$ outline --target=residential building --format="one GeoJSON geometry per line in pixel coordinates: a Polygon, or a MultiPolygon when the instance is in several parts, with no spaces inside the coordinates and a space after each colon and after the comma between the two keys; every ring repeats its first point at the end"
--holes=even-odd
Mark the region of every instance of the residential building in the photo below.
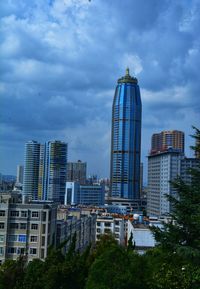
{"type": "Polygon", "coordinates": [[[186,184],[191,184],[192,180],[192,176],[188,173],[190,169],[199,169],[200,171],[200,159],[196,158],[186,158],[186,157],[181,160],[181,166],[180,175],[184,182],[188,183],[186,184]]]}
{"type": "Polygon", "coordinates": [[[100,205],[104,205],[105,191],[104,185],[96,184],[98,185],[80,185],[79,183],[75,182],[66,182],[66,187],[65,202],[66,206],[68,204],[72,205],[76,204],[89,205],[94,205],[98,206],[100,205]]]}
{"type": "Polygon", "coordinates": [[[38,191],[39,198],[43,200],[52,200],[64,204],[65,189],[66,177],[67,155],[67,143],[59,141],[49,141],[45,143],[46,144],[41,146],[40,155],[40,163],[38,191]]]}
{"type": "Polygon", "coordinates": [[[38,199],[38,186],[39,170],[40,150],[40,145],[41,144],[36,141],[33,140],[28,142],[25,145],[25,153],[24,168],[23,187],[23,194],[32,197],[32,199],[38,199]]]}
{"type": "Polygon", "coordinates": [[[148,215],[152,215],[159,216],[170,213],[172,208],[169,201],[167,200],[166,195],[176,195],[176,191],[172,183],[173,180],[179,176],[188,184],[192,183],[191,182],[191,176],[188,172],[188,169],[192,168],[196,168],[196,169],[200,167],[200,160],[193,158],[186,158],[183,153],[179,152],[181,150],[169,149],[167,151],[149,155],[148,158],[148,179],[147,202],[147,211],[148,215]]]}
{"type": "Polygon", "coordinates": [[[142,107],[140,95],[140,91],[137,79],[129,75],[129,69],[127,69],[125,76],[119,79],[115,92],[112,109],[112,123],[111,146],[111,171],[110,175],[111,183],[111,191],[110,193],[111,197],[118,197],[128,199],[140,199],[140,165],[141,143],[141,121],[142,107]]]}
{"type": "Polygon", "coordinates": [[[121,245],[125,245],[125,223],[124,218],[122,218],[118,216],[113,216],[109,214],[104,214],[106,215],[101,214],[103,215],[97,216],[96,223],[96,241],[98,241],[99,240],[101,235],[105,234],[109,234],[113,235],[116,241],[121,245]]]}
{"type": "Polygon", "coordinates": [[[87,167],[87,163],[80,160],[76,161],[78,162],[68,162],[67,165],[67,181],[70,182],[71,182],[75,181],[80,183],[81,184],[85,184],[86,182],[87,167]]]}
{"type": "Polygon", "coordinates": [[[54,245],[56,233],[56,220],[57,204],[50,202],[30,201],[28,196],[23,196],[17,193],[5,194],[0,194],[0,263],[2,263],[8,259],[16,260],[21,254],[25,259],[28,262],[36,258],[45,259],[47,255],[47,250],[50,245],[54,245]]]}
{"type": "Polygon", "coordinates": [[[163,131],[159,133],[156,133],[152,135],[151,146],[151,151],[150,153],[151,155],[166,151],[170,148],[177,150],[178,150],[182,153],[184,153],[184,132],[176,130],[170,130],[168,131],[163,131]]]}
{"type": "MultiPolygon", "coordinates": [[[[60,220],[57,221],[57,236],[56,234],[57,246],[58,246],[65,241],[67,241],[65,245],[63,246],[62,251],[64,254],[68,251],[73,239],[74,235],[76,235],[76,242],[75,247],[76,251],[83,252],[87,247],[87,246],[91,245],[95,243],[96,229],[95,231],[96,225],[96,214],[84,215],[80,213],[80,214],[73,215],[69,209],[69,214],[68,214],[66,219],[60,220]]],[[[76,208],[78,209],[74,209],[72,210],[80,211],[80,209],[76,208]]]]}

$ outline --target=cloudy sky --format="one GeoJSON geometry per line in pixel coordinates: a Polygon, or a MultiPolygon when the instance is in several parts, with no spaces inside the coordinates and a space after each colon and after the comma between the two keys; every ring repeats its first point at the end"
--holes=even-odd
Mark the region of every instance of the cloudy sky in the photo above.
{"type": "MultiPolygon", "coordinates": [[[[1,19],[0,44],[0,68],[1,72],[0,83],[0,118],[1,122],[0,131],[0,151],[1,157],[0,172],[4,174],[16,174],[16,165],[23,163],[25,141],[33,139],[42,142],[48,140],[59,139],[69,143],[68,158],[71,162],[80,159],[88,162],[88,174],[94,173],[102,177],[109,176],[111,113],[112,101],[117,79],[125,74],[125,67],[130,66],[130,73],[138,78],[140,87],[143,106],[142,151],[142,159],[146,164],[146,156],[150,147],[150,140],[152,133],[170,129],[176,129],[183,130],[186,135],[186,147],[192,142],[189,136],[192,132],[191,125],[200,126],[200,0],[194,0],[122,0],[11,0],[1,1],[0,8],[1,19]]],[[[187,155],[191,155],[190,149],[186,149],[187,155]]]]}

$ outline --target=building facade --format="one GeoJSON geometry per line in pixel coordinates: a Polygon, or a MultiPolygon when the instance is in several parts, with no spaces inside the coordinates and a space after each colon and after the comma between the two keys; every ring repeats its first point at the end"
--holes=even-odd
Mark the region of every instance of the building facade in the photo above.
{"type": "Polygon", "coordinates": [[[45,143],[46,144],[41,146],[40,155],[40,160],[39,179],[38,188],[39,198],[43,200],[51,200],[59,202],[64,203],[65,189],[66,178],[67,160],[67,143],[59,141],[50,141],[45,143]]]}
{"type": "Polygon", "coordinates": [[[50,245],[54,245],[56,232],[56,218],[57,206],[51,202],[29,201],[27,195],[22,201],[21,195],[12,193],[13,194],[1,194],[0,199],[0,263],[2,263],[8,259],[16,260],[21,254],[25,259],[28,262],[36,258],[45,259],[47,255],[47,250],[50,245]]]}
{"type": "Polygon", "coordinates": [[[101,216],[97,216],[96,223],[96,241],[98,241],[103,234],[109,234],[113,235],[116,241],[121,245],[125,245],[125,225],[124,218],[117,217],[109,215],[99,215],[101,216]]]}
{"type": "Polygon", "coordinates": [[[78,162],[68,162],[67,165],[67,180],[68,182],[72,182],[75,181],[81,183],[79,184],[84,184],[86,183],[87,167],[87,163],[80,160],[76,161],[78,162]]]}
{"type": "Polygon", "coordinates": [[[105,193],[105,189],[104,185],[96,184],[98,185],[80,185],[79,183],[75,182],[66,182],[65,204],[75,205],[79,204],[84,205],[92,205],[97,206],[104,205],[105,193]]]}
{"type": "Polygon", "coordinates": [[[129,75],[129,69],[127,69],[125,76],[119,79],[115,92],[112,109],[112,123],[111,146],[111,160],[110,167],[111,171],[110,175],[111,183],[111,196],[132,199],[139,199],[140,195],[140,165],[141,143],[141,123],[142,107],[139,88],[137,79],[129,75]]]}
{"type": "Polygon", "coordinates": [[[74,234],[76,237],[76,242],[75,247],[76,251],[83,252],[86,248],[87,246],[92,245],[95,243],[96,230],[95,231],[96,225],[96,214],[85,215],[81,214],[78,216],[74,216],[70,214],[69,214],[65,220],[58,220],[57,223],[57,239],[56,237],[57,242],[57,246],[58,246],[65,241],[68,240],[65,245],[62,249],[63,254],[64,254],[68,251],[73,240],[74,234]]]}
{"type": "Polygon", "coordinates": [[[176,130],[172,130],[168,131],[163,131],[159,133],[156,133],[152,135],[151,144],[151,150],[150,155],[155,154],[161,152],[167,151],[170,148],[177,150],[178,150],[182,153],[184,153],[184,132],[176,130]]]}
{"type": "Polygon", "coordinates": [[[38,186],[39,170],[40,150],[40,144],[36,141],[30,141],[25,144],[25,153],[24,168],[23,187],[23,195],[27,195],[32,197],[32,199],[38,199],[38,186]]]}
{"type": "Polygon", "coordinates": [[[158,216],[166,214],[171,212],[171,207],[169,202],[166,197],[166,195],[176,195],[176,191],[173,186],[171,182],[179,175],[186,184],[191,184],[192,178],[188,171],[190,168],[196,169],[200,169],[200,160],[195,158],[186,158],[183,153],[178,150],[168,149],[169,150],[161,153],[150,155],[148,158],[148,180],[147,203],[147,211],[148,215],[154,215],[158,216]]]}

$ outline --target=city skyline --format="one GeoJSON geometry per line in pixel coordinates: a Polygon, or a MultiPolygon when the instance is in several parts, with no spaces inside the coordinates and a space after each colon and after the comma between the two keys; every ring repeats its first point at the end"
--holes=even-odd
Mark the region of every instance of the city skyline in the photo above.
{"type": "Polygon", "coordinates": [[[191,125],[199,126],[200,108],[198,97],[198,92],[200,88],[198,70],[200,58],[199,51],[200,39],[198,28],[200,24],[199,10],[200,4],[195,1],[176,3],[172,1],[156,1],[152,3],[145,1],[74,1],[57,0],[48,2],[19,0],[1,3],[1,33],[2,37],[1,52],[1,66],[2,70],[0,87],[1,99],[1,135],[0,140],[1,160],[0,173],[5,174],[16,174],[16,168],[18,164],[23,164],[24,144],[31,139],[36,139],[40,144],[50,139],[58,139],[69,144],[69,161],[80,159],[88,163],[88,173],[95,173],[103,177],[109,176],[111,125],[111,111],[115,82],[119,75],[123,75],[128,65],[133,75],[139,79],[143,105],[142,150],[142,160],[146,167],[146,158],[151,146],[151,134],[166,130],[182,130],[185,134],[186,155],[190,156],[189,145],[193,143],[189,135],[193,133],[191,125]],[[120,23],[123,10],[123,24],[120,23]]]}

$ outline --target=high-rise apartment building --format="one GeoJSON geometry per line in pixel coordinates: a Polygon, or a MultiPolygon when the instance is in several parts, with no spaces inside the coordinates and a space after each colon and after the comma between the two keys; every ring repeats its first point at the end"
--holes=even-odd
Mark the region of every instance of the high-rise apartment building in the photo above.
{"type": "Polygon", "coordinates": [[[180,160],[184,158],[183,154],[177,151],[171,150],[163,152],[158,154],[150,155],[148,158],[148,180],[147,203],[147,211],[148,215],[154,215],[159,216],[171,212],[170,202],[166,199],[166,194],[171,195],[175,194],[175,190],[170,182],[178,176],[180,172],[180,160]]]}
{"type": "Polygon", "coordinates": [[[176,195],[176,191],[173,186],[172,181],[179,175],[185,183],[190,184],[192,180],[192,178],[188,171],[190,168],[199,169],[200,167],[200,159],[192,158],[187,158],[180,151],[169,148],[168,151],[163,152],[151,155],[149,155],[148,160],[148,180],[147,203],[147,211],[148,215],[154,215],[158,216],[166,214],[171,212],[171,207],[169,202],[166,197],[166,195],[176,195]]]}
{"type": "Polygon", "coordinates": [[[17,175],[16,182],[22,184],[23,184],[23,178],[24,170],[24,166],[22,165],[18,165],[17,168],[17,175]]]}
{"type": "Polygon", "coordinates": [[[33,140],[28,142],[25,145],[25,155],[24,168],[23,187],[23,194],[25,195],[29,195],[33,199],[37,199],[38,197],[38,185],[39,169],[40,149],[40,144],[36,141],[33,140]]]}
{"type": "Polygon", "coordinates": [[[60,202],[64,204],[65,188],[66,179],[67,157],[67,143],[59,141],[51,141],[44,143],[46,144],[41,146],[40,155],[40,159],[39,182],[39,197],[43,200],[51,200],[60,202]]]}
{"type": "Polygon", "coordinates": [[[69,182],[73,182],[75,181],[80,183],[81,184],[85,184],[86,182],[86,181],[87,163],[80,160],[76,161],[78,162],[68,162],[67,165],[67,181],[69,182]]]}
{"type": "Polygon", "coordinates": [[[141,142],[141,121],[142,107],[139,88],[137,79],[129,75],[129,69],[127,69],[125,76],[119,79],[115,92],[112,109],[112,124],[111,147],[111,162],[110,167],[111,171],[110,175],[111,183],[111,197],[118,197],[128,199],[139,199],[140,195],[140,164],[141,142]]]}
{"type": "Polygon", "coordinates": [[[175,130],[172,130],[168,131],[163,131],[159,133],[156,133],[152,135],[151,146],[151,150],[150,155],[155,154],[159,152],[163,152],[168,150],[168,148],[170,148],[178,150],[183,153],[184,153],[184,133],[181,131],[175,130]]]}

